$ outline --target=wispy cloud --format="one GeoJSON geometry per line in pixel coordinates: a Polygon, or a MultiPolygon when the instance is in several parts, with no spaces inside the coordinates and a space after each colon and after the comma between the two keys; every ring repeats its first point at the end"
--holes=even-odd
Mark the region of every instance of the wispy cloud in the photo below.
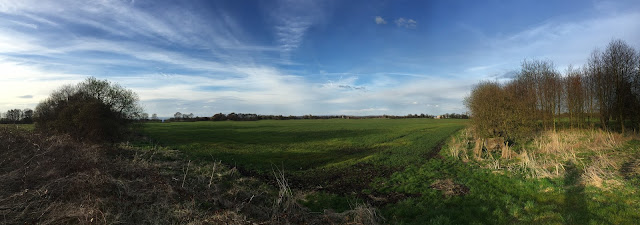
{"type": "Polygon", "coordinates": [[[400,17],[402,18],[399,18],[394,21],[398,27],[411,28],[416,28],[417,26],[417,21],[416,21],[412,19],[407,19],[400,17]]]}
{"type": "Polygon", "coordinates": [[[387,24],[387,22],[380,16],[376,16],[375,19],[375,23],[380,25],[381,24],[387,24]]]}
{"type": "Polygon", "coordinates": [[[512,33],[502,34],[489,34],[475,35],[484,38],[480,42],[488,44],[467,54],[480,56],[466,62],[481,65],[466,69],[463,73],[469,76],[482,77],[486,79],[505,78],[512,76],[511,71],[518,69],[523,59],[540,59],[553,61],[561,72],[569,65],[578,66],[583,65],[591,52],[596,48],[601,48],[614,38],[620,38],[636,48],[640,47],[640,29],[634,29],[640,26],[640,14],[636,11],[628,11],[624,12],[598,14],[596,17],[591,17],[583,19],[561,19],[550,20],[512,33]]]}
{"type": "MultiPolygon", "coordinates": [[[[561,67],[567,64],[580,65],[593,48],[604,45],[613,38],[622,38],[634,46],[640,46],[640,23],[640,13],[625,11],[605,13],[586,19],[554,19],[516,31],[501,33],[485,33],[482,28],[467,29],[481,44],[465,50],[462,56],[438,55],[438,62],[457,62],[454,66],[448,67],[432,62],[435,57],[425,57],[400,47],[398,52],[370,51],[382,59],[371,64],[328,66],[307,66],[314,61],[295,61],[302,57],[294,57],[309,38],[310,30],[335,25],[322,1],[282,1],[264,6],[265,15],[258,15],[264,20],[258,36],[231,11],[217,8],[203,14],[196,3],[171,2],[165,7],[149,7],[126,1],[34,1],[0,1],[0,84],[0,109],[33,107],[53,90],[63,84],[77,83],[89,76],[112,80],[137,92],[148,112],[168,116],[178,111],[205,116],[220,112],[245,112],[271,114],[351,114],[355,115],[465,112],[461,101],[475,82],[480,79],[508,79],[524,58],[548,58],[561,67]]],[[[387,23],[399,28],[418,28],[418,18],[399,18],[376,16],[373,21],[382,26],[387,23]]],[[[369,57],[353,53],[350,57],[369,57]]],[[[314,52],[303,56],[314,58],[314,52]]],[[[370,16],[363,22],[371,24],[370,16]]],[[[397,32],[392,35],[400,35],[407,32],[397,32]]]]}
{"type": "Polygon", "coordinates": [[[292,51],[297,49],[303,42],[307,30],[317,22],[324,16],[322,10],[322,5],[318,2],[306,0],[302,1],[280,0],[277,7],[270,15],[275,19],[276,23],[274,28],[275,34],[283,55],[286,59],[292,51]]]}

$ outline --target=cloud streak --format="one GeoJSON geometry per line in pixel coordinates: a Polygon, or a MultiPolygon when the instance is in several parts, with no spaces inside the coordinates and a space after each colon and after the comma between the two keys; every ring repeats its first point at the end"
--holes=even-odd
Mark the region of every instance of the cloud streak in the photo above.
{"type": "Polygon", "coordinates": [[[380,16],[376,16],[375,19],[375,23],[379,25],[382,24],[387,24],[387,22],[380,16]]]}
{"type": "Polygon", "coordinates": [[[402,18],[399,18],[394,21],[395,23],[398,27],[409,28],[416,28],[417,26],[417,21],[416,21],[412,19],[407,19],[400,17],[402,18]]]}
{"type": "MultiPolygon", "coordinates": [[[[375,115],[379,114],[400,115],[425,113],[434,114],[466,111],[461,102],[478,79],[509,79],[523,58],[549,58],[560,67],[570,64],[580,65],[593,48],[608,43],[612,33],[638,47],[640,38],[640,12],[605,14],[580,20],[552,20],[508,33],[483,33],[481,29],[473,29],[480,44],[455,54],[448,51],[433,58],[424,59],[412,52],[434,47],[425,41],[413,42],[404,34],[423,35],[417,26],[424,18],[399,18],[376,16],[372,25],[371,13],[355,15],[368,28],[389,24],[393,32],[381,32],[377,29],[375,44],[388,44],[388,48],[377,51],[367,49],[366,40],[346,43],[344,37],[330,36],[329,40],[313,40],[309,34],[338,25],[345,25],[344,21],[331,21],[324,3],[308,1],[280,1],[272,5],[264,6],[260,34],[246,28],[241,17],[220,7],[203,13],[195,3],[170,3],[162,8],[122,1],[0,1],[0,64],[0,111],[16,108],[32,108],[58,86],[79,82],[89,76],[111,80],[137,92],[147,112],[169,117],[178,111],[207,117],[218,112],[234,112],[293,115],[322,114],[375,115]],[[349,52],[348,57],[364,59],[345,62],[336,70],[315,59],[320,54],[342,54],[344,49],[361,44],[366,53],[360,54],[349,52]],[[332,49],[319,49],[300,58],[302,49],[313,49],[314,42],[327,41],[332,49]],[[408,41],[406,48],[393,41],[396,36],[408,41]],[[368,60],[369,55],[381,56],[380,61],[368,60]],[[416,29],[409,32],[401,32],[405,29],[416,29]],[[456,65],[444,67],[452,62],[456,65]]],[[[456,46],[445,46],[449,50],[456,46]]]]}
{"type": "Polygon", "coordinates": [[[309,28],[322,19],[323,15],[322,10],[322,6],[318,2],[305,0],[301,1],[282,0],[278,1],[278,5],[271,15],[276,22],[274,29],[275,35],[280,47],[281,52],[284,58],[288,58],[292,51],[296,50],[303,42],[305,35],[309,28]]]}

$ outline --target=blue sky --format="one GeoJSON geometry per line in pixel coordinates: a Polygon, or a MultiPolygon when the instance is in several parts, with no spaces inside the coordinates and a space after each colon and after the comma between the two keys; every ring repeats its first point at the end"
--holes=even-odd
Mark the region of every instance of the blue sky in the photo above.
{"type": "Polygon", "coordinates": [[[0,111],[16,108],[33,108],[53,90],[64,84],[76,83],[91,76],[116,82],[138,93],[146,112],[168,117],[178,111],[202,116],[234,112],[266,114],[301,115],[305,114],[402,115],[417,113],[440,114],[450,112],[465,113],[462,101],[474,84],[481,80],[506,79],[524,59],[550,59],[562,72],[568,65],[581,66],[594,48],[602,48],[614,38],[622,39],[635,48],[640,47],[640,3],[636,1],[328,1],[143,1],[78,1],[0,0],[0,111]]]}

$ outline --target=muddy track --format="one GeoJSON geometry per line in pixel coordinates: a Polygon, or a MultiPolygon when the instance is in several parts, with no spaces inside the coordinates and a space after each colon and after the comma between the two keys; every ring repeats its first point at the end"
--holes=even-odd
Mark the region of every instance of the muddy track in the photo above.
{"type": "Polygon", "coordinates": [[[428,159],[437,158],[441,159],[443,157],[439,154],[442,150],[442,149],[446,142],[446,139],[439,141],[438,143],[427,155],[427,157],[428,159]]]}
{"type": "MultiPolygon", "coordinates": [[[[362,190],[369,188],[369,183],[378,178],[390,177],[393,173],[404,170],[406,167],[391,168],[393,167],[384,167],[368,163],[358,163],[348,168],[343,168],[340,172],[336,171],[310,170],[304,175],[297,175],[287,174],[288,172],[284,171],[289,183],[293,189],[305,190],[326,191],[332,193],[344,195],[349,195],[354,194],[361,195],[362,190]]],[[[235,167],[242,176],[253,177],[262,180],[268,184],[277,187],[276,179],[272,173],[262,173],[240,167],[235,167]]],[[[427,160],[433,158],[442,159],[440,152],[448,139],[444,138],[425,155],[427,160]]],[[[394,195],[393,199],[404,198],[401,196],[394,195]]],[[[402,135],[392,139],[395,140],[408,135],[402,135]]],[[[235,165],[225,164],[232,169],[235,165]]]]}

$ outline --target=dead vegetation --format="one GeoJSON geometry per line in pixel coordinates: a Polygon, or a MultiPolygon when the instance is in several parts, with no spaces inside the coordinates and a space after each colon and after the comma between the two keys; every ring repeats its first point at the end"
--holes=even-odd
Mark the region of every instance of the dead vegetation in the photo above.
{"type": "Polygon", "coordinates": [[[78,143],[69,137],[61,136],[48,137],[22,130],[0,128],[0,206],[0,223],[7,224],[218,224],[375,224],[382,220],[375,208],[365,204],[354,206],[352,210],[341,213],[312,214],[298,203],[301,194],[291,190],[283,173],[274,173],[280,190],[254,178],[241,176],[235,168],[229,168],[218,162],[187,161],[178,151],[157,147],[142,149],[125,145],[110,147],[78,143]]]}
{"type": "Polygon", "coordinates": [[[531,178],[558,178],[566,175],[566,168],[569,163],[577,165],[582,169],[581,183],[602,188],[603,184],[614,185],[620,183],[615,180],[621,177],[620,173],[631,169],[627,169],[623,166],[630,156],[623,151],[618,151],[630,140],[638,137],[600,130],[584,130],[572,129],[556,131],[548,131],[541,134],[525,145],[511,146],[506,141],[500,145],[490,141],[475,138],[471,129],[466,129],[450,139],[448,151],[451,156],[466,162],[470,161],[470,158],[484,167],[500,172],[509,171],[523,174],[531,178]],[[499,148],[501,153],[497,154],[499,148]]]}
{"type": "Polygon", "coordinates": [[[430,186],[432,188],[436,190],[440,190],[446,198],[447,197],[463,195],[464,195],[468,193],[470,189],[467,187],[461,184],[459,184],[455,182],[450,178],[446,179],[440,179],[433,182],[430,186]]]}

